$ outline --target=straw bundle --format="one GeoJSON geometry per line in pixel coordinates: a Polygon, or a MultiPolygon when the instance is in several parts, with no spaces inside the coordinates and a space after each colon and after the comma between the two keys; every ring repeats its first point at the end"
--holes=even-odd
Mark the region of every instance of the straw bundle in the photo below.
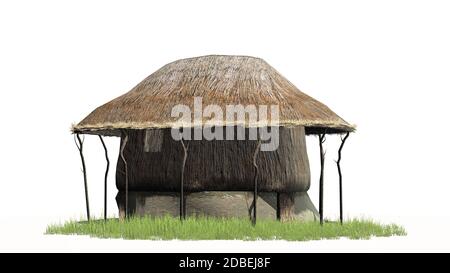
{"type": "MultiPolygon", "coordinates": [[[[254,171],[252,158],[256,147],[256,141],[246,140],[218,140],[214,141],[200,140],[189,141],[189,150],[184,173],[184,190],[189,192],[196,191],[221,191],[225,190],[242,191],[252,191],[254,187],[253,181],[254,171]]],[[[183,152],[181,144],[171,137],[170,129],[158,129],[163,132],[161,151],[154,151],[146,152],[144,148],[145,138],[145,130],[129,130],[129,139],[124,151],[124,156],[127,160],[129,185],[129,191],[171,192],[180,190],[180,180],[183,152]]],[[[264,192],[306,192],[310,185],[310,172],[305,140],[305,127],[298,126],[291,128],[281,127],[279,133],[279,148],[274,151],[259,151],[256,162],[259,167],[258,178],[258,190],[264,192]]],[[[125,191],[125,167],[123,161],[119,159],[117,164],[116,181],[117,188],[121,191],[125,191]]]]}

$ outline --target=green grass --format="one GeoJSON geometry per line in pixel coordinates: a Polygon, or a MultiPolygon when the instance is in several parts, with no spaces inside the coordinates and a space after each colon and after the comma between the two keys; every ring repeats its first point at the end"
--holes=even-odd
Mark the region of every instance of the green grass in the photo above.
{"type": "Polygon", "coordinates": [[[131,218],[125,221],[120,221],[116,219],[111,219],[106,222],[102,220],[85,221],[79,222],[73,221],[60,225],[51,225],[47,227],[46,234],[85,235],[101,238],[113,238],[155,240],[170,240],[174,239],[185,240],[276,240],[299,241],[326,239],[336,239],[342,237],[353,239],[367,239],[374,236],[380,236],[384,237],[396,235],[401,236],[406,234],[404,228],[395,224],[385,225],[379,224],[370,220],[360,220],[356,219],[347,221],[342,225],[336,222],[325,222],[323,226],[316,222],[309,222],[305,223],[297,222],[282,223],[274,220],[259,220],[254,228],[248,219],[197,218],[189,218],[182,222],[177,218],[167,216],[159,218],[131,218]]]}

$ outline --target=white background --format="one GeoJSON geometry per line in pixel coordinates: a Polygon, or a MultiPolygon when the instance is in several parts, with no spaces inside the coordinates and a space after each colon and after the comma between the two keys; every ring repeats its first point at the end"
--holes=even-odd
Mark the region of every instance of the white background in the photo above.
{"type": "MultiPolygon", "coordinates": [[[[1,121],[0,148],[0,251],[214,251],[450,251],[450,188],[448,175],[449,163],[448,95],[450,87],[450,3],[446,1],[231,1],[43,1],[15,1],[0,2],[0,117],[1,121]],[[344,191],[345,213],[347,217],[367,217],[386,223],[394,222],[405,226],[409,236],[358,241],[342,240],[307,242],[167,242],[103,240],[71,236],[43,236],[47,224],[84,217],[85,209],[80,159],[70,133],[70,125],[79,121],[96,107],[126,92],[148,75],[165,64],[176,59],[207,54],[237,54],[257,56],[263,58],[303,91],[326,104],[346,120],[357,125],[357,132],[351,135],[343,152],[344,191]]],[[[91,205],[93,214],[99,217],[102,213],[102,181],[105,164],[101,144],[96,136],[88,136],[85,143],[91,205]]],[[[334,162],[339,141],[338,136],[328,136],[326,144],[325,216],[336,219],[338,211],[337,173],[334,162]]],[[[311,197],[317,205],[319,163],[317,137],[308,137],[308,146],[312,175],[311,197]]],[[[113,168],[110,173],[109,205],[111,216],[117,214],[113,168]]],[[[108,138],[107,142],[114,166],[118,153],[118,139],[108,138]]]]}

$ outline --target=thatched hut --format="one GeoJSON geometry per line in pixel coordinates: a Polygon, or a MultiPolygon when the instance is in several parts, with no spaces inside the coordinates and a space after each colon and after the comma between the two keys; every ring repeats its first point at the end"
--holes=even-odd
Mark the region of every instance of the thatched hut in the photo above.
{"type": "MultiPolygon", "coordinates": [[[[90,134],[102,136],[117,136],[121,138],[121,148],[116,172],[117,200],[121,216],[169,213],[183,217],[187,214],[203,214],[219,216],[250,216],[255,221],[257,207],[259,217],[277,217],[283,220],[304,217],[305,210],[313,217],[318,214],[323,218],[323,177],[321,173],[319,214],[317,213],[307,194],[310,184],[310,172],[305,140],[305,135],[319,135],[322,172],[324,154],[322,148],[325,134],[347,134],[355,129],[323,104],[302,92],[262,59],[245,56],[224,56],[212,55],[179,60],[166,65],[149,76],[127,93],[97,108],[73,128],[74,134],[90,134]],[[267,136],[276,137],[275,149],[261,149],[262,145],[269,145],[267,136]],[[191,111],[180,119],[180,109],[191,111]],[[204,136],[206,130],[216,138],[204,136]],[[235,106],[232,113],[228,106],[235,106]]],[[[84,166],[82,151],[82,142],[78,136],[78,145],[84,166]]]]}

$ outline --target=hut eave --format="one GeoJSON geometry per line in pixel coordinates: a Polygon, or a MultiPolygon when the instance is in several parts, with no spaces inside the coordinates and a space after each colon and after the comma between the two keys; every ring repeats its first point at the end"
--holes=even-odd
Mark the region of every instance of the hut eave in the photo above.
{"type": "Polygon", "coordinates": [[[179,122],[167,123],[139,122],[127,122],[107,123],[75,125],[71,128],[72,133],[89,134],[111,136],[120,136],[120,130],[136,130],[155,129],[176,128],[180,128],[184,127],[188,128],[204,126],[240,126],[248,128],[263,127],[272,126],[289,127],[304,126],[306,129],[306,134],[318,134],[322,133],[333,134],[338,134],[348,132],[353,132],[356,130],[356,126],[336,121],[325,122],[321,121],[303,121],[293,120],[291,121],[284,121],[268,125],[267,122],[248,123],[242,122],[223,122],[205,125],[201,123],[184,124],[179,122]]]}

